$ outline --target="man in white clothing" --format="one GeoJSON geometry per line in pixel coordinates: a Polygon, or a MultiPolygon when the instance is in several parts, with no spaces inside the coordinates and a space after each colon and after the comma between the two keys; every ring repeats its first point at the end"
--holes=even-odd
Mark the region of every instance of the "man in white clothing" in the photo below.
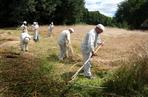
{"type": "Polygon", "coordinates": [[[52,21],[48,28],[48,36],[50,37],[52,33],[54,26],[53,22],[52,21]]]}
{"type": "Polygon", "coordinates": [[[21,26],[22,34],[24,32],[28,33],[27,26],[27,22],[25,20],[21,26]]]}
{"type": "Polygon", "coordinates": [[[28,45],[29,41],[31,38],[31,37],[28,33],[24,32],[22,32],[20,36],[20,41],[21,51],[28,51],[28,45]]]}
{"type": "Polygon", "coordinates": [[[33,40],[36,42],[39,41],[39,27],[38,22],[33,22],[32,28],[34,32],[33,40]]]}
{"type": "MultiPolygon", "coordinates": [[[[84,63],[88,60],[90,56],[92,56],[96,55],[94,51],[96,50],[94,49],[98,46],[96,45],[103,45],[102,41],[101,43],[100,35],[104,30],[104,26],[102,24],[98,24],[97,26],[96,24],[96,27],[88,32],[87,32],[85,37],[82,43],[81,47],[82,55],[83,55],[83,59],[84,63]]],[[[92,78],[91,69],[90,71],[91,67],[91,60],[90,60],[85,64],[84,65],[84,69],[83,67],[84,72],[84,76],[88,78],[92,78]]]]}
{"type": "Polygon", "coordinates": [[[71,47],[71,43],[70,34],[73,33],[74,33],[74,29],[72,28],[67,29],[69,30],[65,30],[61,32],[59,38],[58,42],[60,49],[59,60],[63,60],[64,58],[69,56],[69,55],[68,52],[69,54],[68,49],[72,50],[69,48],[71,47]]]}

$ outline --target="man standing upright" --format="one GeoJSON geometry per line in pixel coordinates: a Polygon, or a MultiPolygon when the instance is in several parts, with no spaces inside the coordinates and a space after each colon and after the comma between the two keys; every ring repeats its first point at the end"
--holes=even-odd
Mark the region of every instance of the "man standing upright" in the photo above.
{"type": "Polygon", "coordinates": [[[39,41],[39,27],[38,22],[33,22],[33,25],[32,25],[34,33],[33,39],[35,42],[39,41]]]}
{"type": "Polygon", "coordinates": [[[27,21],[24,21],[22,25],[21,24],[21,28],[22,32],[24,32],[28,33],[27,26],[27,21]]]}
{"type": "Polygon", "coordinates": [[[53,22],[52,21],[48,28],[48,35],[49,37],[53,34],[52,33],[54,26],[53,22]]]}
{"type": "Polygon", "coordinates": [[[69,30],[65,30],[61,32],[59,38],[58,42],[60,49],[59,60],[63,60],[64,58],[69,56],[69,52],[68,51],[69,49],[72,50],[71,46],[71,42],[70,35],[72,33],[74,33],[74,29],[72,28],[67,29],[69,30]]]}
{"type": "Polygon", "coordinates": [[[88,32],[87,32],[85,37],[82,43],[81,48],[82,53],[83,57],[84,64],[89,58],[89,61],[85,64],[84,65],[84,69],[83,67],[84,72],[84,76],[91,79],[92,78],[91,69],[90,71],[91,67],[91,62],[90,57],[95,56],[93,55],[97,55],[95,53],[95,49],[97,46],[98,45],[103,45],[102,41],[101,43],[100,35],[104,30],[104,26],[102,24],[98,24],[97,26],[96,24],[96,27],[88,32]]]}

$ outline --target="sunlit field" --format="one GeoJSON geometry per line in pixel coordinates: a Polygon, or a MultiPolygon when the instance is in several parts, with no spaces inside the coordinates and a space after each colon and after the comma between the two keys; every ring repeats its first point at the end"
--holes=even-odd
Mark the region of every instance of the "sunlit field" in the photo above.
{"type": "MultiPolygon", "coordinates": [[[[2,78],[2,82],[0,86],[0,90],[2,91],[2,97],[5,93],[9,93],[15,97],[20,97],[14,95],[19,95],[19,92],[15,93],[10,93],[11,90],[16,90],[9,87],[8,83],[15,83],[23,81],[19,78],[13,79],[13,77],[23,77],[23,74],[17,75],[18,73],[22,73],[27,74],[27,77],[35,73],[26,73],[28,72],[32,72],[33,69],[38,70],[43,73],[36,75],[36,77],[40,76],[44,76],[52,80],[57,81],[58,83],[59,79],[66,87],[66,83],[70,80],[72,75],[83,65],[82,61],[82,57],[80,47],[82,41],[84,37],[86,32],[87,32],[95,27],[94,25],[83,25],[61,26],[55,26],[51,37],[48,37],[48,26],[44,26],[40,26],[40,41],[36,43],[32,40],[30,41],[29,46],[29,52],[20,52],[20,43],[19,38],[21,31],[17,28],[0,29],[0,60],[1,65],[0,67],[0,71],[2,78]],[[74,55],[72,59],[67,59],[62,62],[58,60],[59,48],[57,42],[59,34],[62,30],[68,29],[69,28],[74,28],[75,33],[71,34],[72,47],[74,51],[74,55]],[[41,65],[43,60],[44,65],[37,67],[41,62],[41,65]],[[40,70],[38,69],[43,66],[46,67],[40,70]],[[9,74],[5,76],[8,78],[4,78],[4,74],[9,74]],[[12,80],[8,80],[11,75],[12,80]],[[47,69],[48,70],[43,70],[46,68],[47,69]],[[7,80],[7,83],[4,81],[7,80]],[[50,73],[50,75],[47,74],[50,73]]],[[[50,91],[50,96],[43,96],[47,93],[45,90],[42,94],[42,89],[38,89],[43,85],[41,84],[37,85],[37,90],[30,88],[33,90],[24,90],[30,92],[22,93],[28,97],[52,97],[52,92],[54,96],[65,95],[68,97],[85,97],[85,93],[83,96],[83,93],[77,94],[77,92],[72,90],[76,89],[75,85],[79,85],[82,89],[81,85],[93,87],[101,86],[105,81],[103,80],[110,76],[110,72],[114,71],[123,66],[122,62],[128,62],[135,58],[130,56],[136,55],[140,56],[141,52],[145,54],[148,53],[148,31],[136,30],[128,30],[116,28],[106,27],[105,31],[101,34],[101,38],[105,45],[97,52],[97,56],[94,57],[92,61],[93,65],[92,72],[96,79],[90,80],[82,76],[78,76],[74,82],[73,89],[66,92],[68,94],[63,94],[64,89],[60,94],[54,95],[57,93],[54,89],[50,91]],[[36,91],[39,96],[32,96],[36,95],[36,91]]],[[[29,26],[29,34],[32,35],[34,34],[29,26]]],[[[48,81],[43,78],[43,82],[48,83],[48,81]]],[[[104,95],[112,95],[107,93],[103,94],[104,95]]],[[[98,97],[96,96],[87,96],[90,97],[98,97]]],[[[59,85],[59,90],[62,86],[59,85]]],[[[53,88],[58,89],[58,86],[53,88]]],[[[110,97],[116,97],[115,95],[110,97]]],[[[10,97],[8,94],[7,97],[10,97]]],[[[37,84],[41,82],[37,82],[37,84]]],[[[89,90],[83,89],[87,91],[89,90]]],[[[15,88],[18,89],[20,88],[15,88]]],[[[26,96],[21,96],[22,97],[26,96]]]]}

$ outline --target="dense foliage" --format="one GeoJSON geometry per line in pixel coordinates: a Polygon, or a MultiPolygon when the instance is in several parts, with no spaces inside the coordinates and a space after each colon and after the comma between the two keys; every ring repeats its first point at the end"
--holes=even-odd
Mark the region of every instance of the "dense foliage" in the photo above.
{"type": "Polygon", "coordinates": [[[106,25],[107,25],[111,22],[111,18],[109,18],[103,15],[98,12],[89,12],[84,6],[85,3],[84,0],[18,0],[20,1],[12,0],[0,0],[0,25],[1,27],[10,26],[15,26],[21,23],[25,20],[31,23],[34,21],[38,21],[40,25],[41,24],[48,24],[52,21],[56,24],[70,24],[83,23],[92,24],[103,23],[106,25]]]}
{"type": "Polygon", "coordinates": [[[148,1],[146,0],[126,0],[120,4],[118,5],[118,9],[113,19],[104,15],[103,15],[98,11],[89,11],[85,8],[85,4],[84,0],[17,0],[19,1],[13,0],[0,0],[0,27],[13,26],[20,24],[25,20],[31,23],[34,21],[38,21],[40,25],[41,24],[48,24],[53,21],[54,23],[59,25],[62,24],[68,24],[68,25],[81,23],[92,24],[96,24],[101,23],[105,25],[106,26],[117,26],[123,28],[133,28],[133,29],[137,28],[137,29],[141,28],[144,22],[144,21],[148,21],[148,9],[147,4],[148,6],[148,1]]]}
{"type": "Polygon", "coordinates": [[[122,25],[127,26],[127,25],[131,28],[141,28],[142,23],[147,19],[148,19],[148,11],[147,11],[148,9],[147,4],[148,6],[148,1],[146,0],[127,0],[123,2],[118,6],[117,14],[116,12],[115,18],[116,22],[121,24],[122,25]]]}
{"type": "Polygon", "coordinates": [[[20,23],[25,20],[31,23],[34,21],[39,21],[40,23],[44,23],[50,20],[51,19],[51,15],[55,9],[55,8],[60,2],[57,1],[59,0],[17,0],[19,1],[15,0],[0,0],[0,25],[3,26],[14,26],[20,23]]]}
{"type": "Polygon", "coordinates": [[[113,18],[102,15],[99,11],[94,11],[90,12],[86,9],[85,9],[83,17],[83,21],[85,21],[85,23],[90,24],[96,24],[101,23],[108,26],[112,26],[112,19],[113,18]]]}

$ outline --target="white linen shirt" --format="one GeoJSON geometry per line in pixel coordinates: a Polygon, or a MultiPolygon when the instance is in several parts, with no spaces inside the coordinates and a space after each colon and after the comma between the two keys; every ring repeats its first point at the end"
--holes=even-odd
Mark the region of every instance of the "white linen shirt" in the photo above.
{"type": "Polygon", "coordinates": [[[101,39],[99,34],[96,34],[98,33],[94,30],[96,29],[94,29],[90,30],[89,32],[87,32],[85,37],[81,45],[81,49],[87,53],[89,53],[93,51],[94,51],[94,50],[98,43],[101,43],[101,39]]]}
{"type": "Polygon", "coordinates": [[[34,32],[39,32],[39,25],[37,23],[36,25],[32,25],[34,32]]]}
{"type": "Polygon", "coordinates": [[[61,44],[70,44],[71,43],[70,38],[70,31],[69,30],[65,30],[61,32],[59,38],[58,43],[61,44]]]}

